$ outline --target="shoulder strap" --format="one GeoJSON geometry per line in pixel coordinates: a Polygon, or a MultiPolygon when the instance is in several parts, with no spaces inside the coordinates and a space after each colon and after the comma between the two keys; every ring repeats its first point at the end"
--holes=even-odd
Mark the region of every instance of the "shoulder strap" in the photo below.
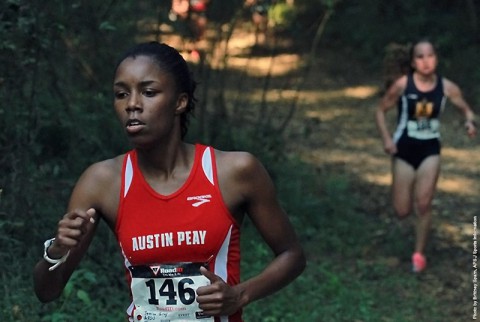
{"type": "Polygon", "coordinates": [[[133,151],[131,151],[125,154],[123,166],[122,171],[122,175],[121,198],[125,198],[128,192],[133,179],[133,164],[132,159],[133,151]]]}
{"type": "MultiPolygon", "coordinates": [[[[203,146],[206,149],[203,151],[202,158],[202,168],[204,173],[206,177],[212,185],[215,185],[214,176],[214,161],[213,150],[211,147],[207,146],[207,147],[203,146]]],[[[202,146],[198,146],[198,148],[202,147],[202,146]]]]}

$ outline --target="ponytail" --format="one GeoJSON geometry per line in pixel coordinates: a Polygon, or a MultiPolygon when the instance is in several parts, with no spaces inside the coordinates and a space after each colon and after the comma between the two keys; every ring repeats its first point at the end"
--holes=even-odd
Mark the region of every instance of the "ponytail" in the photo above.
{"type": "Polygon", "coordinates": [[[383,62],[384,88],[385,92],[395,81],[397,79],[404,75],[413,73],[412,63],[414,59],[414,51],[417,45],[421,43],[427,43],[431,45],[436,54],[437,50],[431,41],[427,38],[421,38],[413,43],[404,44],[390,43],[385,50],[385,56],[383,62]]]}
{"type": "Polygon", "coordinates": [[[411,56],[410,58],[412,44],[406,44],[390,43],[385,49],[385,55],[383,61],[383,67],[384,91],[386,91],[398,78],[411,72],[411,56]]]}

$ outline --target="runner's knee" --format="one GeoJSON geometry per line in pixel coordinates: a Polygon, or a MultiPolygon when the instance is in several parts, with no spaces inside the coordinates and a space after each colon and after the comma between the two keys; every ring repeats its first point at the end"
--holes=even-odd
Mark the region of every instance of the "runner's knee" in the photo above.
{"type": "Polygon", "coordinates": [[[411,207],[409,207],[402,205],[395,205],[395,207],[394,207],[396,215],[401,219],[405,219],[411,212],[411,207]]]}
{"type": "Polygon", "coordinates": [[[421,198],[416,201],[416,209],[417,213],[419,216],[423,216],[430,213],[431,211],[432,206],[431,205],[431,199],[429,198],[421,198]]]}

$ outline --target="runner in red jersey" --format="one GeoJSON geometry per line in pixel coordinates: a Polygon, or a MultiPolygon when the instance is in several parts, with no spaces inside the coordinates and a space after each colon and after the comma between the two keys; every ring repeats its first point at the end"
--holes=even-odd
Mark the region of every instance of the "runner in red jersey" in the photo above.
{"type": "Polygon", "coordinates": [[[99,221],[104,219],[118,239],[123,255],[132,298],[127,314],[131,321],[182,321],[191,320],[216,321],[242,321],[242,309],[251,302],[271,294],[285,286],[298,276],[305,268],[305,257],[290,221],[278,201],[272,181],[262,164],[249,152],[225,152],[198,144],[190,144],[183,141],[188,128],[189,116],[195,105],[195,83],[185,61],[177,51],[168,45],[153,42],[136,45],[122,56],[115,70],[114,87],[114,107],[134,149],[125,154],[93,164],[80,177],[72,193],[66,215],[59,221],[55,238],[45,242],[44,258],[35,265],[34,278],[36,296],[45,303],[59,297],[68,280],[90,245],[99,221]],[[245,216],[249,217],[274,254],[274,258],[258,275],[240,282],[240,228],[245,216]]]}
{"type": "MultiPolygon", "coordinates": [[[[208,268],[231,286],[238,284],[240,279],[240,246],[238,225],[224,203],[219,188],[213,148],[196,144],[193,166],[190,174],[183,186],[168,196],[160,194],[151,188],[138,167],[137,153],[134,149],[125,156],[124,161],[120,203],[117,219],[116,231],[125,259],[125,266],[129,270],[128,279],[131,286],[133,276],[132,271],[138,264],[156,268],[160,257],[163,263],[174,264],[188,262],[205,263],[208,268]]],[[[136,303],[132,303],[128,311],[130,316],[135,316],[136,303]]],[[[234,316],[227,321],[240,321],[240,311],[234,316]]],[[[147,297],[150,301],[149,287],[144,286],[143,290],[147,292],[147,297]]]]}

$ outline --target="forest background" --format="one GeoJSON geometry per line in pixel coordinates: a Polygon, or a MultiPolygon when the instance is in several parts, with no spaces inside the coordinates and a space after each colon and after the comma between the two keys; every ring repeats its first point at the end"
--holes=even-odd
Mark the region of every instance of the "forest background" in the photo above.
{"type": "MultiPolygon", "coordinates": [[[[460,84],[468,101],[475,107],[480,103],[480,60],[479,3],[472,0],[380,1],[280,0],[270,8],[268,40],[263,46],[247,41],[254,33],[250,13],[240,0],[213,0],[209,10],[209,27],[202,60],[190,63],[200,84],[199,104],[188,136],[227,150],[246,149],[256,154],[267,166],[278,187],[280,198],[298,231],[308,255],[308,269],[297,281],[277,294],[246,307],[245,321],[469,321],[474,311],[472,269],[472,223],[478,209],[478,189],[472,198],[461,199],[454,192],[442,194],[439,203],[461,213],[454,220],[446,210],[440,218],[457,223],[450,226],[451,238],[437,233],[429,250],[437,256],[429,273],[416,277],[409,272],[408,259],[412,241],[411,231],[394,226],[388,204],[388,186],[374,185],[355,176],[344,161],[325,164],[329,151],[349,148],[342,139],[350,129],[338,116],[350,117],[349,126],[366,125],[365,140],[355,139],[358,154],[373,140],[374,154],[388,170],[388,159],[382,158],[380,142],[372,125],[375,105],[387,76],[384,71],[385,59],[398,54],[397,48],[426,36],[437,44],[440,56],[439,71],[460,84]],[[335,95],[343,100],[343,104],[363,108],[344,116],[332,102],[335,95]]],[[[129,148],[112,108],[111,80],[116,57],[135,42],[148,39],[172,42],[181,49],[186,44],[184,26],[168,19],[169,1],[117,1],[5,0],[0,6],[0,321],[96,321],[122,321],[129,300],[119,251],[112,233],[102,224],[91,248],[60,299],[43,305],[34,297],[32,286],[32,268],[42,255],[44,240],[53,236],[57,222],[65,210],[71,189],[81,172],[91,163],[125,152],[129,148]]],[[[259,241],[251,225],[246,221],[242,247],[245,259],[242,268],[244,278],[259,271],[272,254],[259,241]]],[[[450,154],[465,155],[473,161],[474,170],[465,174],[478,188],[478,139],[472,143],[455,139],[462,130],[459,115],[446,115],[454,126],[450,139],[460,147],[450,154]]]]}

